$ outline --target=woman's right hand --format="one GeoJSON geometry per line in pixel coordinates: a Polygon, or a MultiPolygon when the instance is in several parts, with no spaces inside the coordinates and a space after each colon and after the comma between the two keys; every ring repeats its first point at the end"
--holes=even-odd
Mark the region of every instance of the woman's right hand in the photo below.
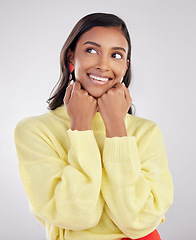
{"type": "Polygon", "coordinates": [[[81,85],[79,81],[76,81],[72,84],[71,84],[67,87],[64,99],[64,103],[66,107],[68,115],[69,115],[71,122],[71,129],[74,130],[84,131],[85,130],[90,130],[92,121],[96,112],[97,107],[97,103],[96,99],[89,95],[87,91],[83,89],[81,89],[81,85]]]}

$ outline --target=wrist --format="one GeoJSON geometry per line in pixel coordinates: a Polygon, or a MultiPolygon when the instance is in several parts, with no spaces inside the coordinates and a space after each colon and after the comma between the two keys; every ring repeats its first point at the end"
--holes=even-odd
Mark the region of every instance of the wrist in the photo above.
{"type": "Polygon", "coordinates": [[[91,130],[91,128],[90,124],[79,122],[72,122],[71,125],[71,130],[75,130],[82,131],[91,130]]]}
{"type": "Polygon", "coordinates": [[[125,123],[124,121],[114,121],[116,122],[112,122],[106,126],[106,137],[112,138],[113,137],[120,137],[127,136],[127,132],[126,128],[125,123]]]}

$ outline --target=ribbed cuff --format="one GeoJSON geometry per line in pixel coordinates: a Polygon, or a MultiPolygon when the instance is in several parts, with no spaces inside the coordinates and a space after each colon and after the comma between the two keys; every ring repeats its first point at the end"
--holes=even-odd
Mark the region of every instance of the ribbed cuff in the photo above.
{"type": "Polygon", "coordinates": [[[83,131],[73,130],[69,129],[67,132],[69,136],[70,142],[71,145],[76,152],[86,152],[90,153],[95,151],[95,146],[97,151],[98,146],[97,145],[97,143],[92,130],[87,130],[83,131]]]}
{"type": "Polygon", "coordinates": [[[120,137],[106,138],[105,141],[104,149],[103,154],[103,158],[104,162],[127,162],[131,160],[132,156],[133,155],[137,154],[137,149],[136,140],[134,136],[123,136],[125,137],[120,137]]]}

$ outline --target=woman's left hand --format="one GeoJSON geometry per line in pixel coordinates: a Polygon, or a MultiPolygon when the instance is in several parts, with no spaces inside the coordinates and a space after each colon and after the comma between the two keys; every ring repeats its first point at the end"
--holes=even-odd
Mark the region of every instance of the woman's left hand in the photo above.
{"type": "Polygon", "coordinates": [[[125,136],[127,135],[126,131],[125,122],[125,117],[128,111],[132,101],[129,91],[125,86],[125,85],[121,83],[117,83],[117,84],[100,97],[97,101],[98,101],[98,109],[103,119],[106,129],[106,136],[108,137],[121,136],[125,136]]]}

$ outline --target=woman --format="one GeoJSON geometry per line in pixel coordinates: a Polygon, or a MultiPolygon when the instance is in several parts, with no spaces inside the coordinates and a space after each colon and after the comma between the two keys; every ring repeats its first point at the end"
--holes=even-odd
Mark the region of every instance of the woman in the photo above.
{"type": "Polygon", "coordinates": [[[131,49],[129,33],[123,20],[112,14],[96,13],[85,16],[79,21],[73,29],[63,47],[61,53],[61,76],[52,97],[48,100],[50,111],[40,116],[28,118],[20,121],[15,130],[15,139],[21,177],[29,200],[32,213],[46,228],[47,238],[52,240],[61,239],[100,240],[129,239],[161,239],[156,229],[159,224],[164,221],[164,215],[173,201],[173,185],[166,158],[163,140],[159,127],[153,122],[132,115],[131,98],[128,89],[131,78],[131,49]]]}

